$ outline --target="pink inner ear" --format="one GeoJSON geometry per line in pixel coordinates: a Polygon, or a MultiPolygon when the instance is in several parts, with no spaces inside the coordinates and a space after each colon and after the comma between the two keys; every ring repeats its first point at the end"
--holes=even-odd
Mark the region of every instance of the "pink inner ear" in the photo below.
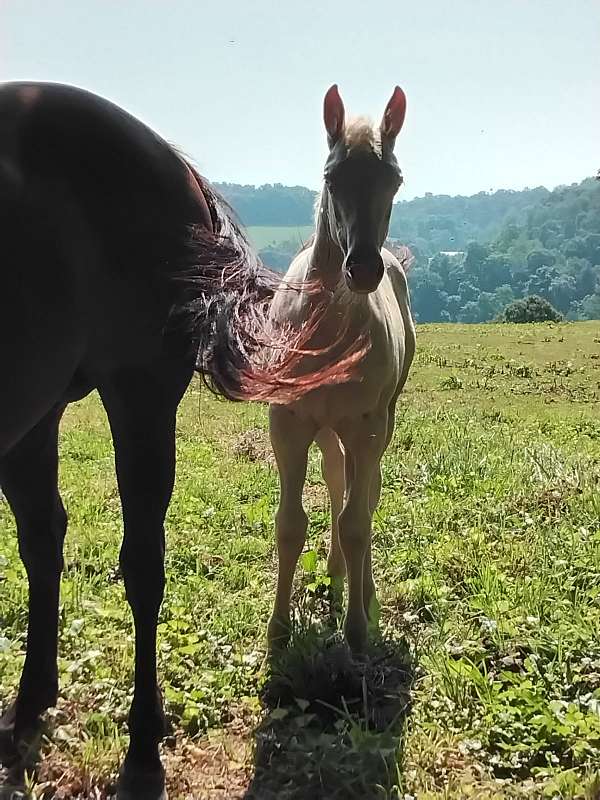
{"type": "Polygon", "coordinates": [[[324,122],[329,137],[333,142],[338,138],[343,128],[345,114],[343,102],[339,94],[337,85],[335,83],[327,92],[324,99],[324,122]]]}
{"type": "Polygon", "coordinates": [[[383,134],[387,136],[393,137],[397,136],[403,125],[406,112],[406,97],[403,91],[400,87],[396,86],[393,94],[385,110],[381,126],[383,134]]]}

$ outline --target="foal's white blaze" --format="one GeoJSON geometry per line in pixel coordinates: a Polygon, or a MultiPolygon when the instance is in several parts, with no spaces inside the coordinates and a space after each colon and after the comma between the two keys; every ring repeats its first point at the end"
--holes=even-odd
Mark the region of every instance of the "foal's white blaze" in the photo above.
{"type": "Polygon", "coordinates": [[[327,92],[324,103],[324,120],[330,151],[325,170],[326,181],[320,198],[314,241],[293,260],[285,279],[287,286],[276,293],[270,313],[275,325],[301,326],[309,317],[316,301],[327,299],[327,307],[301,370],[334,360],[351,339],[366,335],[368,344],[352,381],[318,388],[291,405],[270,406],[270,433],[280,475],[281,499],[276,518],[279,571],[275,605],[268,631],[270,647],[286,640],[289,630],[290,595],[295,567],[305,541],[308,519],[301,503],[310,444],[315,440],[323,453],[323,471],[332,505],[332,543],[327,567],[332,578],[342,581],[347,573],[349,585],[345,633],[352,650],[359,651],[366,646],[368,617],[376,617],[376,600],[371,568],[371,520],[379,499],[381,481],[380,460],[392,436],[396,400],[406,380],[415,349],[415,337],[404,270],[397,258],[383,247],[393,198],[402,180],[392,147],[403,123],[406,106],[405,94],[397,87],[377,128],[362,117],[345,124],[345,110],[336,85],[327,92]],[[320,281],[323,287],[322,297],[288,288],[305,281],[320,281]],[[339,320],[348,316],[350,320],[344,342],[340,342],[339,320]]]}

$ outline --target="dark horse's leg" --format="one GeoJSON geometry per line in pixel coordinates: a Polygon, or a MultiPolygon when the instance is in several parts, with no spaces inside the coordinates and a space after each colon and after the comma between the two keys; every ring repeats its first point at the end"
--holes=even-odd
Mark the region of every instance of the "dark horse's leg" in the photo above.
{"type": "Polygon", "coordinates": [[[29,614],[26,657],[17,697],[0,719],[0,759],[6,764],[20,760],[19,746],[32,730],[38,727],[40,714],[56,703],[58,688],[57,652],[59,586],[62,567],[62,549],[67,523],[67,517],[58,491],[57,478],[58,462],[57,443],[59,422],[65,406],[56,408],[40,421],[0,462],[0,483],[16,518],[20,553],[29,580],[29,614]]]}
{"type": "Polygon", "coordinates": [[[157,800],[164,797],[164,773],[160,760],[158,745],[165,732],[165,723],[156,670],[156,640],[157,620],[164,589],[164,519],[173,488],[175,468],[175,428],[177,407],[191,377],[191,371],[173,365],[151,370],[121,370],[100,384],[100,393],[109,417],[115,448],[116,467],[124,517],[124,537],[120,559],[128,599],[133,613],[136,639],[135,652],[135,690],[129,717],[130,746],[120,775],[118,800],[157,800]]]}

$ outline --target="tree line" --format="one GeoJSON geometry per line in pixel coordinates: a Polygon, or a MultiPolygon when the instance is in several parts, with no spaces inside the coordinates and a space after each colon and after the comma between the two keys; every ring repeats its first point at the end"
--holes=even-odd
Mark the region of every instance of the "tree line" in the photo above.
{"type": "MultiPolygon", "coordinates": [[[[471,197],[432,195],[395,203],[390,224],[390,239],[409,245],[415,258],[409,277],[414,314],[419,321],[485,322],[494,319],[514,300],[534,295],[544,298],[568,319],[600,319],[600,181],[591,177],[579,183],[549,191],[543,187],[514,191],[482,192],[471,197]]],[[[303,187],[265,186],[257,188],[223,183],[219,187],[246,225],[306,225],[312,223],[315,193],[303,187]]],[[[284,269],[295,253],[298,243],[285,242],[261,251],[264,262],[278,269],[284,269]]]]}

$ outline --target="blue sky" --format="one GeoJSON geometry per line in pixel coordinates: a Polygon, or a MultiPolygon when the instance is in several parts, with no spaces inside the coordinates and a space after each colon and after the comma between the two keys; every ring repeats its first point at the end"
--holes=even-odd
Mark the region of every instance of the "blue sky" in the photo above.
{"type": "Polygon", "coordinates": [[[337,81],[348,111],[379,117],[396,83],[408,94],[407,119],[396,146],[405,177],[404,199],[426,193],[471,194],[481,190],[570,183],[592,175],[600,166],[600,0],[396,0],[328,2],[275,0],[183,1],[175,0],[0,0],[0,79],[32,79],[67,82],[86,87],[116,101],[184,149],[209,179],[246,183],[319,184],[326,149],[321,120],[322,96],[329,85],[337,81]]]}

